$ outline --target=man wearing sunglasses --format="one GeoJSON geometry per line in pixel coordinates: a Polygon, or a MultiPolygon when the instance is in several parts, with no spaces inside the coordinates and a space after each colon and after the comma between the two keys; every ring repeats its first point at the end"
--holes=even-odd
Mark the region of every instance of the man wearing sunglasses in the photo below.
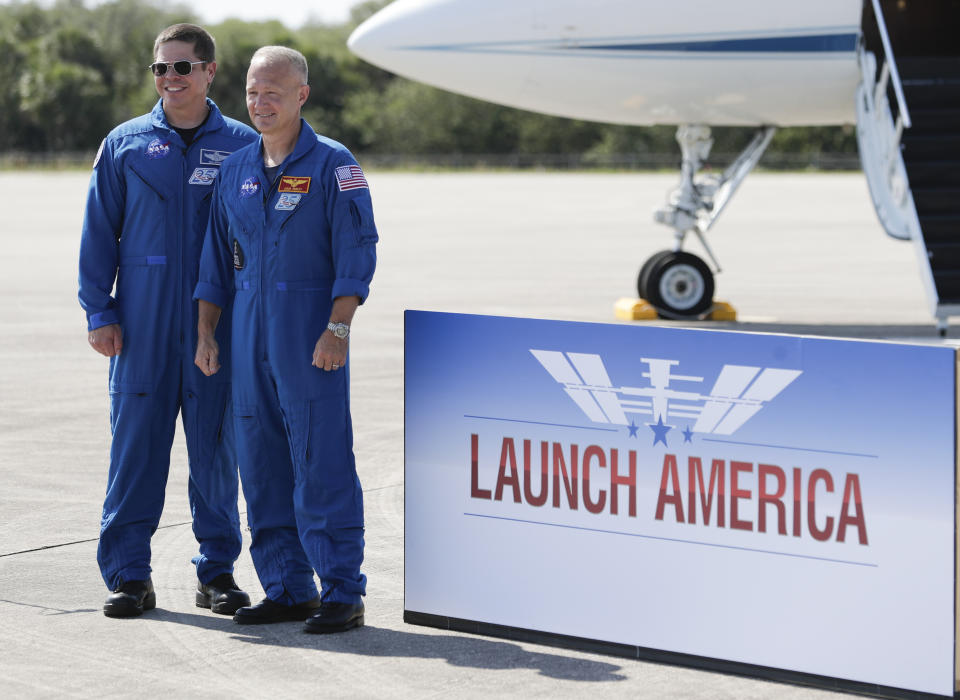
{"type": "MultiPolygon", "coordinates": [[[[233,565],[242,548],[237,504],[238,488],[229,374],[207,378],[192,364],[198,318],[192,296],[213,187],[223,158],[256,139],[254,130],[222,115],[207,95],[216,71],[213,39],[202,27],[179,23],[162,31],[156,39],[151,70],[160,99],[152,112],[119,125],[107,135],[96,158],[88,194],[80,250],[79,298],[88,318],[88,340],[93,349],[109,358],[112,445],[97,560],[110,593],[102,609],[108,617],[131,617],[157,605],[151,579],[150,540],[160,520],[177,417],[181,413],[189,460],[188,494],[199,553],[194,559],[198,580],[196,605],[229,615],[250,601],[233,579],[233,565]]],[[[221,343],[229,347],[229,325],[220,332],[221,343]]]]}

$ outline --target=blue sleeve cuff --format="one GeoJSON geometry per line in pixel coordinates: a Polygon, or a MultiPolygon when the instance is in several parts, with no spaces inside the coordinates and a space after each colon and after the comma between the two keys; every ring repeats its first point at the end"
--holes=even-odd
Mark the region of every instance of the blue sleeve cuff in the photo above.
{"type": "Polygon", "coordinates": [[[365,301],[369,293],[369,286],[365,281],[346,278],[335,280],[332,289],[332,298],[351,296],[358,296],[361,304],[365,301]]]}
{"type": "Polygon", "coordinates": [[[119,316],[112,308],[102,312],[91,314],[88,317],[88,330],[93,330],[108,325],[121,323],[120,322],[119,316]]]}
{"type": "Polygon", "coordinates": [[[222,309],[226,308],[232,299],[232,294],[224,290],[209,283],[201,281],[196,286],[193,297],[194,300],[204,300],[214,304],[222,309]]]}

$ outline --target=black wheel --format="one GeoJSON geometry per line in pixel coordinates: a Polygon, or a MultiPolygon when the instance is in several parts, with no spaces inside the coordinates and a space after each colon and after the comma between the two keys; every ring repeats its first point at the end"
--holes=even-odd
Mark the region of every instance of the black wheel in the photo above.
{"type": "Polygon", "coordinates": [[[637,284],[638,296],[649,301],[649,292],[647,288],[647,280],[651,269],[660,259],[673,253],[671,250],[664,250],[656,253],[649,257],[642,266],[638,275],[637,284]]]}
{"type": "Polygon", "coordinates": [[[713,303],[714,283],[713,274],[703,260],[691,253],[670,251],[667,255],[656,255],[657,259],[651,266],[647,273],[646,281],[647,300],[665,316],[674,317],[697,316],[709,310],[713,303]]]}

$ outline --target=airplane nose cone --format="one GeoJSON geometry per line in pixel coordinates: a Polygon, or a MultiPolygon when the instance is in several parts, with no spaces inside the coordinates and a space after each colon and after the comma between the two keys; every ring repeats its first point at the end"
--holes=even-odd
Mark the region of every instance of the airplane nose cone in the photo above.
{"type": "Polygon", "coordinates": [[[523,51],[518,57],[510,48],[517,41],[530,42],[532,29],[531,0],[485,0],[481,4],[474,0],[396,0],[358,26],[348,40],[348,48],[359,57],[390,72],[435,86],[474,97],[494,99],[507,104],[523,91],[523,81],[531,58],[523,51]]]}
{"type": "Polygon", "coordinates": [[[443,6],[452,3],[418,0],[397,0],[369,18],[354,30],[347,42],[348,48],[356,55],[368,62],[401,74],[404,65],[403,54],[413,47],[440,43],[450,33],[443,17],[445,13],[443,6]]]}

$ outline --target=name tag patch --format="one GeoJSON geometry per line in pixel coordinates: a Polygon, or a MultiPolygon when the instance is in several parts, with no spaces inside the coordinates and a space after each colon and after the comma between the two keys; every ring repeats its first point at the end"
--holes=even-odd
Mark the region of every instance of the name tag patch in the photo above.
{"type": "Polygon", "coordinates": [[[281,211],[287,211],[292,210],[297,206],[303,195],[298,193],[282,193],[279,198],[275,206],[275,209],[281,211]]]}
{"type": "Polygon", "coordinates": [[[201,149],[200,156],[200,165],[206,165],[219,166],[224,159],[232,153],[230,152],[211,149],[201,149]]]}
{"type": "Polygon", "coordinates": [[[218,173],[218,168],[196,168],[187,182],[190,184],[197,185],[212,185],[218,173]]]}
{"type": "Polygon", "coordinates": [[[309,192],[311,177],[282,176],[278,188],[278,192],[283,193],[296,193],[305,194],[309,192]]]}

